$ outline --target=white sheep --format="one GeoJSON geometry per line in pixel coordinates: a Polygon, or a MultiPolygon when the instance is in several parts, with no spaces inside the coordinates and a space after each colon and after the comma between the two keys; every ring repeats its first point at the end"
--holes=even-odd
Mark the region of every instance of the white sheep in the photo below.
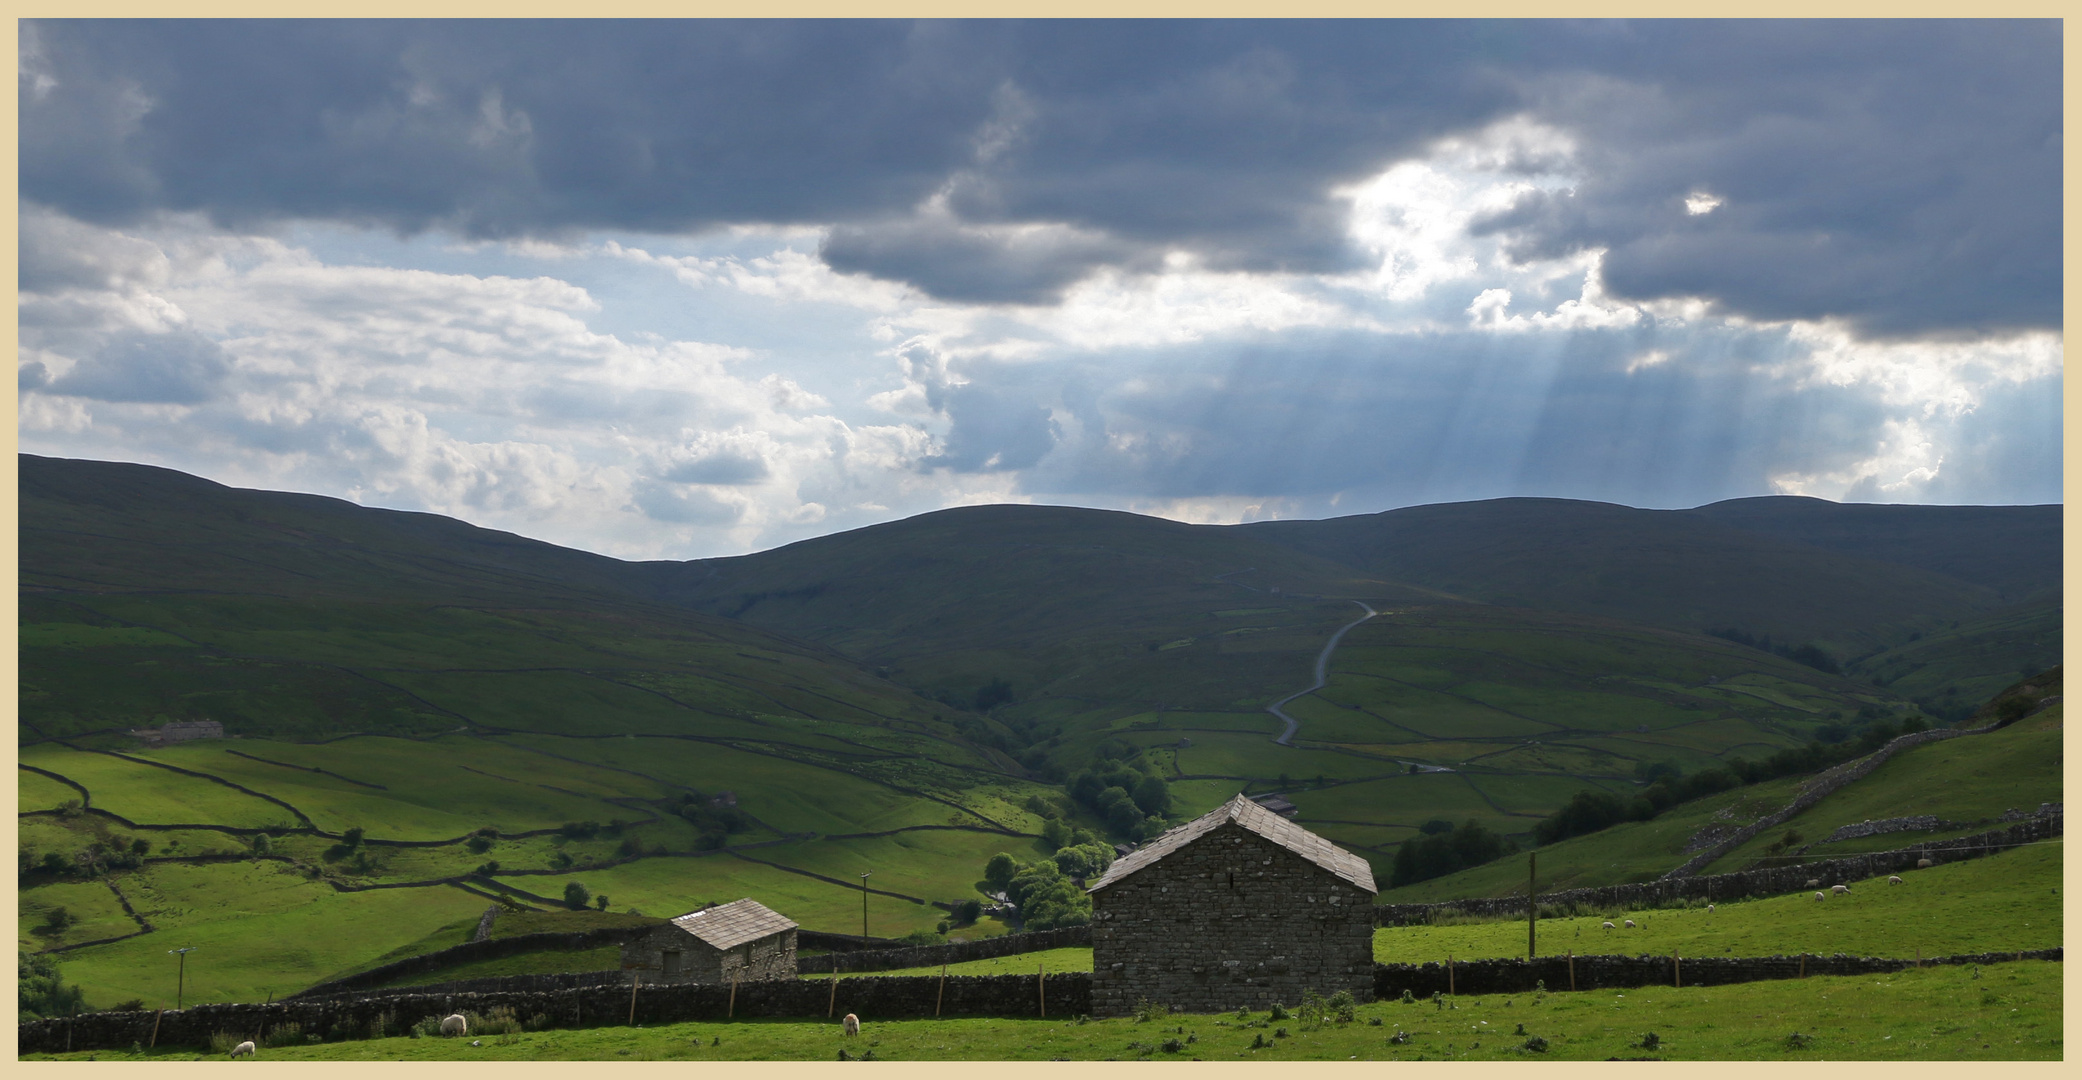
{"type": "Polygon", "coordinates": [[[1632,919],[1623,920],[1624,927],[1629,928],[1636,928],[1636,924],[1632,919]]]}
{"type": "Polygon", "coordinates": [[[461,1014],[454,1014],[444,1018],[441,1022],[440,1028],[443,1035],[450,1035],[459,1036],[467,1034],[468,1030],[467,1019],[461,1014]]]}
{"type": "Polygon", "coordinates": [[[1847,885],[1840,884],[1832,886],[1831,891],[1836,894],[1848,894],[1851,888],[1847,885]]]}
{"type": "Polygon", "coordinates": [[[1931,867],[1933,864],[1932,860],[1925,858],[1917,860],[1916,869],[1923,869],[1931,867]]]}
{"type": "Polygon", "coordinates": [[[1898,876],[1891,876],[1887,879],[1889,885],[1898,885],[1902,884],[1902,878],[1898,876]]]}
{"type": "Polygon", "coordinates": [[[1714,913],[1716,909],[1714,904],[1710,903],[1706,909],[1709,914],[1714,913]]]}
{"type": "Polygon", "coordinates": [[[1819,879],[1809,879],[1806,883],[1806,888],[1817,888],[1821,883],[1819,879]]]}
{"type": "Polygon", "coordinates": [[[1610,921],[1604,921],[1601,925],[1601,929],[1608,930],[1615,929],[1615,924],[1610,921]]]}
{"type": "Polygon", "coordinates": [[[249,1040],[240,1043],[230,1051],[230,1056],[234,1058],[250,1055],[256,1053],[256,1046],[253,1041],[249,1040]]]}
{"type": "Polygon", "coordinates": [[[859,1035],[860,1029],[860,1021],[856,1014],[850,1013],[843,1018],[842,1024],[844,1035],[848,1037],[855,1037],[859,1035]]]}
{"type": "Polygon", "coordinates": [[[1818,890],[1814,895],[1814,899],[1819,902],[1826,900],[1826,894],[1818,890]]]}

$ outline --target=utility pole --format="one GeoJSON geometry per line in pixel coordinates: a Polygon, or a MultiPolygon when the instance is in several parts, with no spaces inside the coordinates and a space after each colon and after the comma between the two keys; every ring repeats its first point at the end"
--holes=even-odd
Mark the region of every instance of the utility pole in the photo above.
{"type": "Polygon", "coordinates": [[[199,947],[192,946],[172,950],[168,953],[179,955],[179,965],[177,977],[177,997],[176,1012],[181,1010],[184,992],[185,962],[185,955],[199,947]]]}
{"type": "Polygon", "coordinates": [[[862,933],[863,945],[865,946],[868,936],[868,892],[867,879],[871,876],[871,872],[862,872],[860,875],[862,883],[863,911],[862,933]]]}
{"type": "Polygon", "coordinates": [[[1528,961],[1534,959],[1536,942],[1535,929],[1537,908],[1536,889],[1536,852],[1528,852],[1528,961]]]}

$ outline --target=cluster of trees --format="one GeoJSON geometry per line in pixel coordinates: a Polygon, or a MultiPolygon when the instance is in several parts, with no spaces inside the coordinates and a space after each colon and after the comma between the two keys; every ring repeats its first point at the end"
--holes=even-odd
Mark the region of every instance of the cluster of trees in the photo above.
{"type": "Polygon", "coordinates": [[[1815,739],[1802,746],[1783,749],[1758,762],[1739,758],[1686,776],[1673,762],[1637,766],[1637,774],[1652,782],[1642,792],[1626,796],[1598,790],[1583,790],[1533,829],[1536,842],[1542,845],[1601,830],[1625,821],[1648,821],[1676,804],[1728,790],[1781,777],[1816,772],[1868,754],[1900,735],[1926,730],[1930,725],[1920,717],[1910,716],[1899,721],[1873,720],[1856,735],[1833,745],[1815,739]]]}
{"type": "Polygon", "coordinates": [[[997,853],[987,862],[981,888],[990,893],[1001,894],[1018,908],[1025,930],[1043,930],[1089,923],[1092,909],[1089,897],[1072,880],[1064,865],[1072,865],[1086,870],[1098,863],[1100,872],[1111,862],[1112,850],[1101,842],[1088,845],[1061,848],[1050,858],[1023,864],[1008,853],[997,853]]]}
{"type": "Polygon", "coordinates": [[[698,791],[691,791],[681,795],[671,810],[694,826],[697,832],[695,850],[715,850],[726,846],[728,835],[743,832],[751,827],[752,821],[749,815],[736,807],[715,804],[709,797],[698,791]]]}
{"type": "Polygon", "coordinates": [[[1139,841],[1162,832],[1166,826],[1163,818],[1171,806],[1168,785],[1154,766],[1141,756],[1140,750],[1117,743],[1102,744],[1096,764],[1071,776],[1066,787],[1073,800],[1097,812],[1116,833],[1139,841]]]}
{"type": "Polygon", "coordinates": [[[565,904],[573,910],[584,910],[589,902],[599,911],[605,911],[609,903],[607,894],[592,895],[587,887],[576,880],[565,885],[563,896],[565,904]]]}
{"type": "Polygon", "coordinates": [[[1733,627],[1708,631],[1711,635],[1743,645],[1765,651],[1832,675],[1842,674],[1840,664],[1812,643],[1795,646],[1773,642],[1768,634],[1757,638],[1733,627]]]}
{"type": "Polygon", "coordinates": [[[20,1013],[24,1016],[58,1017],[88,1010],[80,986],[64,984],[56,960],[48,955],[22,951],[18,953],[18,992],[20,1013]]]}
{"type": "Polygon", "coordinates": [[[1420,835],[1405,841],[1398,849],[1390,875],[1390,886],[1398,887],[1446,875],[1496,859],[1517,849],[1506,838],[1487,829],[1472,819],[1457,827],[1442,819],[1433,819],[1420,827],[1420,835]]]}
{"type": "Polygon", "coordinates": [[[118,869],[133,869],[141,865],[144,857],[150,851],[150,842],[142,838],[102,837],[69,854],[57,851],[41,851],[30,844],[18,847],[18,880],[25,882],[37,875],[52,877],[75,876],[90,878],[118,869]]]}

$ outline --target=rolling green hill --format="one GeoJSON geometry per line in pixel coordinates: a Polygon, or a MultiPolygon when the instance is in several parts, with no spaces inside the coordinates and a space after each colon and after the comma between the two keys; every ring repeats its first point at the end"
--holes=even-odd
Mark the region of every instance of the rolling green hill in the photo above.
{"type": "MultiPolygon", "coordinates": [[[[470,924],[497,893],[551,910],[571,884],[653,917],[751,895],[814,929],[858,932],[864,869],[872,934],[930,930],[997,851],[1040,858],[1046,814],[1104,833],[1101,815],[1068,800],[1063,781],[1100,758],[1127,758],[1168,781],[1172,821],[1247,792],[1286,791],[1308,825],[1380,864],[1434,818],[1519,834],[1586,785],[1626,793],[1655,762],[1693,771],[1736,754],[1753,758],[1990,678],[2005,634],[2043,648],[2058,612],[2002,606],[2042,566],[2023,555],[1983,577],[1946,573],[1954,524],[1905,554],[1866,527],[1849,539],[1751,512],[1741,523],[1559,500],[1507,500],[1318,522],[1216,528],[1072,507],[1001,506],[954,509],[734,559],[629,564],[427,515],[374,510],[312,496],[237,490],[160,468],[21,457],[20,720],[21,947],[57,949],[93,1001],[157,995],[171,936],[207,945],[188,973],[194,1001],[291,991],[470,924]],[[1699,631],[1725,628],[1869,654],[1844,678],[1699,631]],[[231,738],[147,748],[128,730],[198,717],[223,721],[231,738]],[[1319,688],[1285,703],[1298,728],[1287,747],[1268,705],[1307,688],[1324,647],[1361,605],[1319,688]],[[736,800],[727,833],[712,796],[736,800]]],[[[1583,884],[1661,871],[1712,804],[1580,839],[1583,884]]],[[[1486,888],[1482,868],[1413,890],[1486,888]]]]}
{"type": "MultiPolygon", "coordinates": [[[[1322,521],[1274,521],[1238,526],[1239,531],[1350,566],[1362,573],[1437,589],[1494,604],[1587,614],[1694,632],[1730,628],[1788,643],[1813,643],[1841,658],[1992,610],[2004,599],[1995,588],[1946,574],[1723,523],[1724,516],[1752,524],[1759,515],[1647,510],[1572,500],[1515,498],[1408,508],[1322,521]]],[[[2011,538],[1983,539],[1999,547],[2011,538]]]]}

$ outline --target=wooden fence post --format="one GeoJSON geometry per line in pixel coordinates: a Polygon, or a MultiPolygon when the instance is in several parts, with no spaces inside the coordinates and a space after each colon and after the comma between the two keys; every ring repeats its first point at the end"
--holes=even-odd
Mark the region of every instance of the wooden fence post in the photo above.
{"type": "Polygon", "coordinates": [[[1045,1018],[1045,961],[1040,961],[1037,975],[1037,989],[1039,997],[1039,1014],[1041,1018],[1045,1018]]]}
{"type": "Polygon", "coordinates": [[[155,1016],[155,1021],[149,1046],[155,1049],[156,1045],[156,1039],[162,1017],[165,1011],[162,1007],[155,1016]]]}
{"type": "Polygon", "coordinates": [[[638,985],[638,974],[632,969],[632,984],[629,1015],[629,1024],[633,1027],[636,1006],[638,985]]]}
{"type": "Polygon", "coordinates": [[[1804,979],[1805,975],[1805,971],[1806,953],[1801,953],[1800,958],[1799,977],[1804,979]]]}
{"type": "Polygon", "coordinates": [[[830,998],[828,1005],[827,1017],[829,1018],[835,1014],[835,1005],[837,973],[835,964],[831,980],[831,987],[830,998]]]}
{"type": "Polygon", "coordinates": [[[1681,988],[1681,955],[1673,950],[1673,983],[1674,987],[1681,988]]]}
{"type": "Polygon", "coordinates": [[[1573,952],[1571,948],[1567,953],[1568,963],[1568,969],[1570,990],[1573,992],[1577,990],[1573,961],[1573,952]]]}
{"type": "Polygon", "coordinates": [[[1456,996],[1454,976],[1454,965],[1452,956],[1449,952],[1447,967],[1449,976],[1449,996],[1456,996]]]}
{"type": "Polygon", "coordinates": [[[733,978],[729,999],[727,1014],[727,1018],[734,1018],[734,1001],[738,986],[738,979],[733,978]]]}
{"type": "Polygon", "coordinates": [[[938,993],[936,997],[935,1018],[940,1017],[944,1000],[944,989],[948,966],[947,962],[943,959],[943,968],[938,988],[938,993]]]}

